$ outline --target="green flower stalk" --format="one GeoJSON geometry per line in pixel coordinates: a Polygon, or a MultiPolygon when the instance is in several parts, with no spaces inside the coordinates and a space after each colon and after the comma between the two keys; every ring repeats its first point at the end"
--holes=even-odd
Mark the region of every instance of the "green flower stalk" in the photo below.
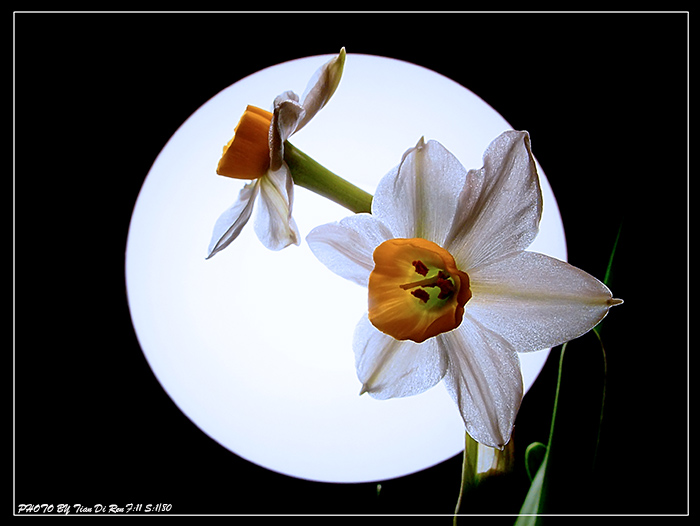
{"type": "Polygon", "coordinates": [[[315,161],[303,152],[287,142],[285,146],[285,160],[290,169],[294,183],[334,202],[341,205],[354,213],[371,213],[372,195],[359,188],[330,171],[315,161]]]}

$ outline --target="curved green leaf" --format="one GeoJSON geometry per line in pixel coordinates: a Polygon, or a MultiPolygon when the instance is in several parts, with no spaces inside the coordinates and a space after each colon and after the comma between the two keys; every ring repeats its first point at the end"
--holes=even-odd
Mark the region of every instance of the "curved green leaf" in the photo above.
{"type": "Polygon", "coordinates": [[[526,448],[525,456],[526,468],[529,479],[532,482],[544,460],[547,450],[547,446],[540,442],[534,442],[526,448]]]}

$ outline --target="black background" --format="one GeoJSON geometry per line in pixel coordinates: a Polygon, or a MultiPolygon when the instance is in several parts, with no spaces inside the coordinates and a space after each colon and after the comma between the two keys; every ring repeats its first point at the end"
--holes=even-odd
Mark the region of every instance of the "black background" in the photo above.
{"type": "MultiPolygon", "coordinates": [[[[549,178],[562,213],[571,263],[602,279],[619,225],[623,224],[612,290],[626,303],[610,312],[603,335],[608,350],[608,392],[600,453],[594,477],[577,477],[575,467],[569,473],[572,491],[562,491],[557,510],[565,513],[682,514],[687,513],[688,289],[687,231],[688,209],[688,14],[438,14],[303,14],[44,14],[16,13],[15,22],[15,188],[14,511],[20,503],[93,504],[171,503],[176,513],[332,513],[451,514],[457,497],[462,464],[459,456],[418,474],[384,482],[378,496],[376,484],[325,484],[294,479],[262,469],[225,450],[191,423],[167,397],[146,363],[131,326],[124,281],[124,253],[131,212],[143,180],[164,143],[199,106],[237,80],[270,65],[305,56],[346,51],[387,56],[426,66],[460,83],[488,102],[516,128],[530,131],[534,152],[549,178]]],[[[521,455],[531,441],[547,442],[559,353],[556,349],[524,402],[514,431],[519,463],[514,473],[465,498],[463,512],[517,514],[528,486],[521,455]]],[[[574,410],[569,432],[573,445],[578,435],[574,410]]],[[[581,394],[587,385],[582,367],[581,394]]]]}

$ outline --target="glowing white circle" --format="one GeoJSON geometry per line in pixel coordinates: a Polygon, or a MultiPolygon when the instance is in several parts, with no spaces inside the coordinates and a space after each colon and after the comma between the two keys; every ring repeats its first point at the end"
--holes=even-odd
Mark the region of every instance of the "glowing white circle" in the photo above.
{"type": "MultiPolygon", "coordinates": [[[[247,103],[268,109],[276,95],[291,88],[300,95],[313,72],[331,55],[304,58],[273,66],[236,82],[203,105],[177,130],[158,156],[144,182],[132,215],[126,253],[126,283],[132,319],[141,348],[160,383],[179,408],[207,435],[236,454],[263,467],[295,477],[328,482],[365,482],[393,478],[428,468],[463,451],[464,435],[462,420],[442,384],[418,396],[384,401],[358,395],[361,386],[356,376],[351,341],[354,327],[366,309],[366,290],[337,277],[316,260],[305,243],[279,252],[268,251],[257,241],[251,223],[231,246],[210,260],[204,260],[214,223],[221,212],[233,203],[243,183],[214,174],[222,149],[247,103]]],[[[383,57],[348,54],[343,80],[330,103],[290,142],[328,168],[373,194],[377,183],[422,136],[440,141],[468,168],[480,168],[485,147],[510,125],[493,109],[466,88],[437,73],[409,63],[383,57]]],[[[540,168],[544,205],[541,232],[530,249],[566,260],[566,246],[562,223],[552,190],[540,168]]],[[[294,215],[303,237],[315,226],[347,216],[350,212],[297,186],[294,215]]],[[[526,390],[530,387],[545,362],[548,350],[521,356],[526,390]]]]}

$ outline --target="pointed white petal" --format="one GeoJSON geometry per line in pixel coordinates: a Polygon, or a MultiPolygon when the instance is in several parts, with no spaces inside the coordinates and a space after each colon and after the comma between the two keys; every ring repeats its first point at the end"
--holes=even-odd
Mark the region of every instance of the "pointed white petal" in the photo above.
{"type": "Polygon", "coordinates": [[[470,436],[480,443],[492,447],[501,448],[509,441],[516,415],[521,403],[523,390],[519,359],[515,351],[506,340],[466,314],[462,323],[456,330],[436,336],[447,354],[449,361],[448,369],[444,379],[448,391],[458,406],[464,420],[466,429],[470,436]]]}
{"type": "Polygon", "coordinates": [[[445,247],[454,257],[461,269],[465,271],[506,254],[527,248],[537,235],[542,209],[542,198],[535,162],[531,152],[528,132],[521,131],[509,131],[502,134],[491,143],[484,154],[484,166],[478,170],[470,170],[460,196],[457,211],[445,247]]]}
{"type": "Polygon", "coordinates": [[[233,206],[225,211],[218,219],[215,224],[211,241],[209,246],[207,260],[228,246],[239,234],[250,218],[259,189],[258,180],[244,186],[233,206]]]}
{"type": "Polygon", "coordinates": [[[339,54],[319,68],[314,74],[308,83],[302,98],[302,104],[306,112],[297,129],[298,130],[308,123],[325,105],[331,98],[338,86],[343,72],[346,54],[345,50],[343,47],[339,54]]]}
{"type": "Polygon", "coordinates": [[[374,215],[390,228],[395,237],[406,238],[420,237],[444,246],[445,237],[448,232],[456,211],[458,195],[464,184],[467,172],[455,157],[439,143],[435,141],[424,143],[422,138],[416,146],[405,153],[401,162],[396,168],[383,177],[378,186],[373,201],[372,210],[374,215]]]}
{"type": "Polygon", "coordinates": [[[603,319],[614,302],[610,290],[596,278],[567,263],[542,254],[531,252],[519,252],[505,257],[493,263],[469,272],[473,296],[465,308],[469,314],[505,338],[520,352],[533,351],[554,346],[575,338],[585,333],[603,319]]]}
{"type": "Polygon", "coordinates": [[[411,341],[399,341],[377,330],[365,315],[356,328],[353,344],[358,377],[363,384],[361,394],[367,392],[375,399],[386,399],[414,395],[425,391],[439,382],[445,374],[447,363],[447,358],[434,337],[421,344],[417,344],[411,341]]]}
{"type": "Polygon", "coordinates": [[[278,171],[269,171],[267,175],[260,178],[260,201],[255,220],[255,232],[264,246],[271,250],[280,250],[292,244],[299,245],[300,237],[296,224],[292,217],[293,189],[293,182],[287,167],[285,163],[278,171]]]}
{"type": "Polygon", "coordinates": [[[373,252],[378,245],[392,237],[391,233],[380,221],[368,214],[357,214],[343,219],[339,222],[322,225],[313,229],[306,237],[307,243],[316,257],[333,272],[344,278],[366,287],[371,272],[374,267],[373,252]]]}

